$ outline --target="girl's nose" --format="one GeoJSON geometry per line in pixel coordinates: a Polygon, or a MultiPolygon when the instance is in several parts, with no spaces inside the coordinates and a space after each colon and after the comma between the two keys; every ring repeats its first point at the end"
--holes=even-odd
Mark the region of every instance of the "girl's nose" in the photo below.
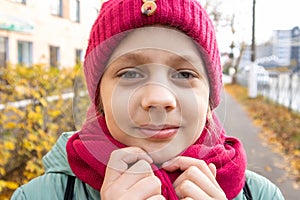
{"type": "Polygon", "coordinates": [[[168,112],[176,108],[176,98],[172,92],[167,88],[161,85],[154,85],[153,84],[145,86],[142,99],[141,104],[144,110],[148,111],[155,108],[164,109],[168,112]]]}

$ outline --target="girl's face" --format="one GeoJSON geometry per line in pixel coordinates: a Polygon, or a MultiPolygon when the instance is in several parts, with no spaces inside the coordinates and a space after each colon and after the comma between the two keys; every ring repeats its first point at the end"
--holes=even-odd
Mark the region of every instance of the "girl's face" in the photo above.
{"type": "Polygon", "coordinates": [[[100,86],[100,95],[107,125],[112,137],[125,145],[139,147],[148,153],[153,159],[155,163],[161,163],[174,157],[181,153],[199,138],[205,125],[209,102],[209,86],[203,62],[198,49],[190,38],[178,31],[169,28],[153,27],[142,28],[132,32],[121,42],[112,55],[106,70],[103,75],[100,86]]]}

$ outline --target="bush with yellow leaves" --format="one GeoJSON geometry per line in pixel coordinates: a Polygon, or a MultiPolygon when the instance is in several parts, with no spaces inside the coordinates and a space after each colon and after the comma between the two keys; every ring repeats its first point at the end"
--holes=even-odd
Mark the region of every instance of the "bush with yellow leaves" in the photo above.
{"type": "MultiPolygon", "coordinates": [[[[31,179],[43,173],[42,158],[45,153],[49,151],[59,135],[64,131],[75,130],[75,125],[72,113],[72,98],[63,98],[63,94],[79,94],[79,91],[73,92],[75,81],[82,80],[82,73],[80,73],[80,66],[60,70],[56,68],[48,68],[42,65],[35,65],[31,67],[19,66],[9,66],[5,68],[0,68],[0,160],[0,199],[8,199],[13,191],[19,186],[27,182],[31,179]],[[80,78],[78,79],[78,73],[80,78]]],[[[77,86],[76,90],[82,89],[77,86]]],[[[83,84],[76,84],[79,86],[83,84]]]]}

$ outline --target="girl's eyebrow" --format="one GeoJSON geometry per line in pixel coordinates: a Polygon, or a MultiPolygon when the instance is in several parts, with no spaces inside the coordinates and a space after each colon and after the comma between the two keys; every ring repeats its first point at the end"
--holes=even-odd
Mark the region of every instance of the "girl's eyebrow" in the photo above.
{"type": "Polygon", "coordinates": [[[168,57],[167,63],[171,63],[170,64],[175,62],[176,63],[188,63],[190,65],[195,67],[198,66],[197,68],[201,67],[199,66],[200,64],[202,68],[203,67],[203,63],[202,58],[194,56],[187,52],[181,52],[183,53],[179,55],[177,54],[170,54],[172,55],[168,57]]]}
{"type": "MultiPolygon", "coordinates": [[[[125,59],[140,61],[138,60],[146,61],[150,61],[151,59],[151,57],[144,54],[144,50],[141,49],[139,50],[126,53],[123,54],[114,58],[112,62],[116,61],[114,60],[122,59],[127,58],[125,59]]],[[[181,60],[193,63],[193,62],[195,59],[194,57],[187,52],[183,52],[179,54],[177,53],[173,53],[170,51],[164,51],[167,52],[169,54],[168,57],[167,61],[172,60],[181,60]]]]}
{"type": "Polygon", "coordinates": [[[191,64],[196,62],[194,62],[195,59],[191,56],[187,54],[178,55],[176,54],[171,54],[168,58],[167,62],[187,62],[191,64]]]}
{"type": "MultiPolygon", "coordinates": [[[[144,53],[144,50],[139,50],[126,53],[125,53],[113,59],[108,66],[112,65],[116,65],[117,66],[119,64],[124,65],[125,61],[127,66],[128,65],[141,65],[155,62],[156,58],[152,58],[148,55],[144,53]]],[[[191,53],[187,52],[181,52],[181,54],[174,53],[167,51],[167,55],[164,59],[165,64],[172,66],[174,66],[174,63],[179,63],[177,64],[184,63],[189,63],[190,65],[197,66],[201,63],[203,63],[195,56],[191,55],[191,53]]]]}
{"type": "Polygon", "coordinates": [[[121,62],[125,60],[128,61],[128,60],[131,61],[139,63],[146,63],[148,61],[149,63],[150,59],[149,56],[144,55],[142,51],[143,50],[138,50],[140,51],[130,52],[126,53],[118,57],[114,58],[110,64],[117,62],[121,62]]]}
{"type": "Polygon", "coordinates": [[[140,54],[142,53],[133,52],[130,52],[123,54],[114,58],[107,64],[106,68],[117,69],[122,66],[123,67],[128,67],[131,65],[140,65],[145,64],[150,62],[149,58],[149,56],[147,60],[147,56],[140,54]]]}

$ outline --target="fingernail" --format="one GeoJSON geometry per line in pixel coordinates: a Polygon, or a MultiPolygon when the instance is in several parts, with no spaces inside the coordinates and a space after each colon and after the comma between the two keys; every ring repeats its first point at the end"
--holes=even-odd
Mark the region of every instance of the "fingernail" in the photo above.
{"type": "Polygon", "coordinates": [[[165,162],[160,166],[163,168],[169,165],[169,163],[171,162],[167,161],[165,162]]]}
{"type": "Polygon", "coordinates": [[[145,160],[146,161],[150,164],[152,164],[154,162],[152,158],[148,155],[146,155],[145,160]]]}
{"type": "Polygon", "coordinates": [[[174,160],[174,158],[165,162],[161,165],[162,167],[163,168],[168,166],[171,165],[174,160]]]}

